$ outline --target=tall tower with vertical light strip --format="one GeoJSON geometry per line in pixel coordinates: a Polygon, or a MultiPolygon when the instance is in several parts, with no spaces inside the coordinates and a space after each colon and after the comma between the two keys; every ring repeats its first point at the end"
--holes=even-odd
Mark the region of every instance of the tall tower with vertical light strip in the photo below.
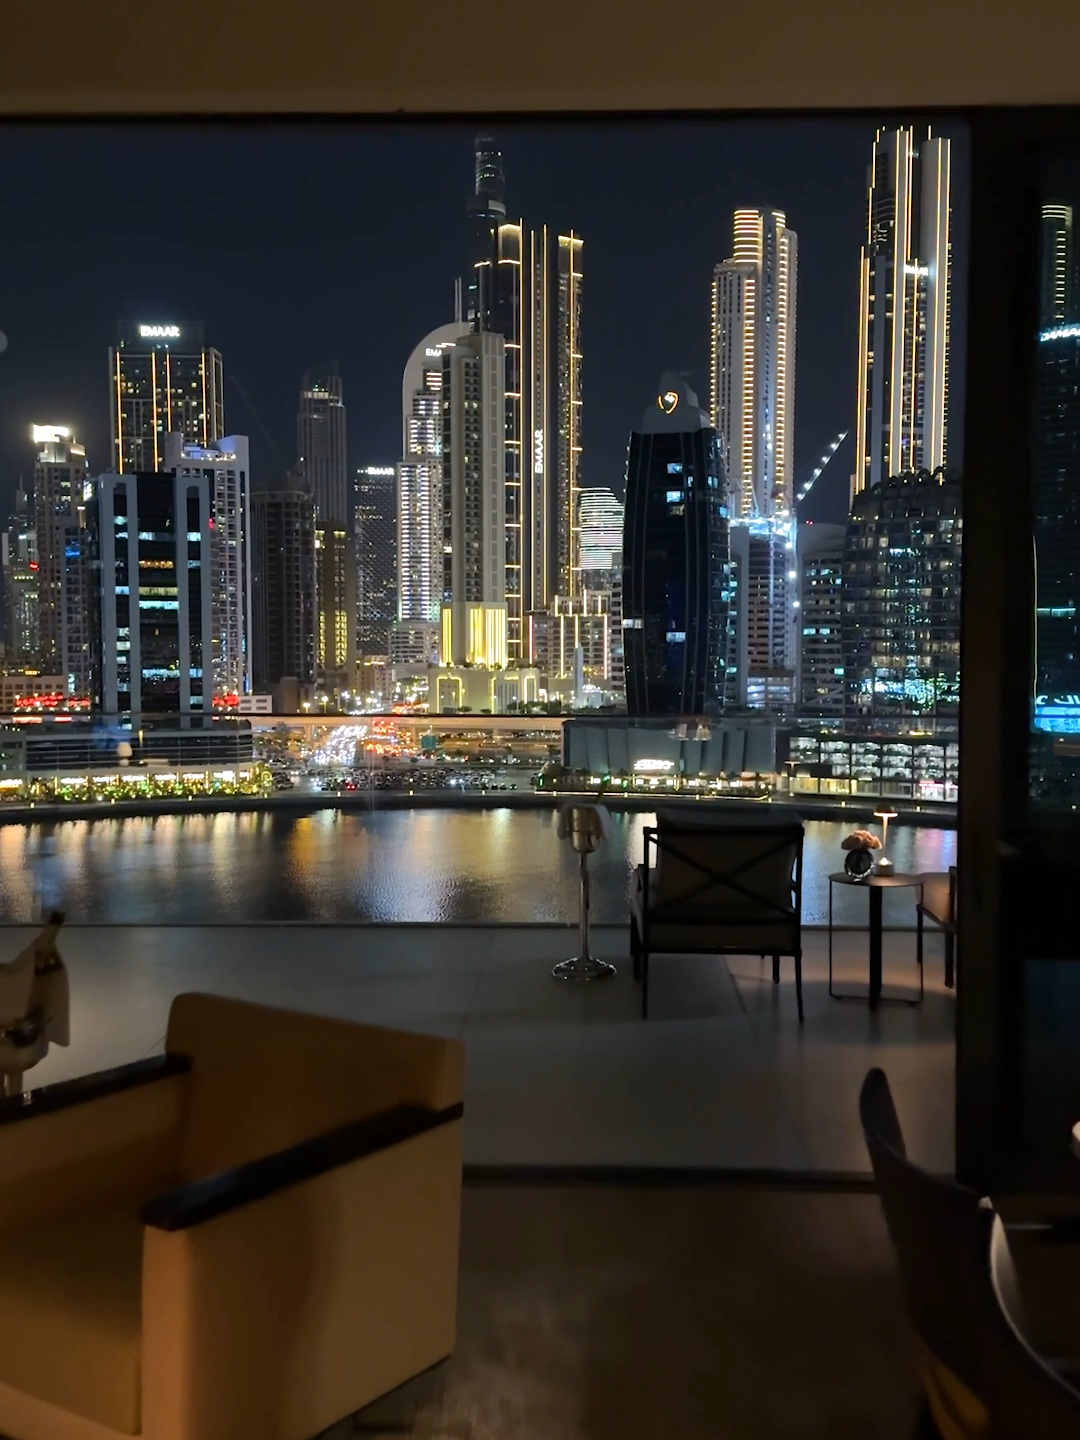
{"type": "Polygon", "coordinates": [[[726,467],[731,525],[731,561],[737,599],[732,615],[737,633],[738,699],[753,708],[782,709],[793,703],[796,665],[795,624],[798,603],[795,588],[793,457],[797,298],[797,238],[782,210],[741,208],[734,213],[732,256],[715,268],[711,298],[710,420],[721,438],[726,467]]]}
{"type": "Polygon", "coordinates": [[[582,294],[582,239],[572,232],[558,237],[558,284],[555,346],[557,429],[556,478],[557,594],[577,599],[582,589],[579,518],[582,400],[581,300],[582,294]]]}
{"type": "Polygon", "coordinates": [[[505,219],[505,182],[500,151],[490,138],[477,139],[475,193],[470,202],[470,275],[466,286],[468,319],[474,332],[501,334],[505,347],[505,593],[508,655],[511,665],[527,658],[526,614],[547,609],[556,596],[576,596],[581,588],[577,511],[581,460],[581,337],[582,239],[572,231],[558,236],[505,219]]]}
{"type": "Polygon", "coordinates": [[[165,436],[173,431],[182,434],[186,442],[205,447],[224,436],[223,370],[221,353],[204,345],[204,326],[200,323],[121,323],[116,345],[110,349],[110,405],[114,471],[120,473],[159,471],[164,461],[165,436]]]}
{"type": "Polygon", "coordinates": [[[715,267],[712,292],[710,379],[710,421],[723,441],[733,519],[768,519],[792,513],[792,494],[797,278],[797,237],[780,209],[738,209],[734,216],[733,256],[715,267]]]}
{"type": "Polygon", "coordinates": [[[1073,208],[1071,204],[1054,202],[1043,204],[1041,211],[1042,233],[1041,250],[1040,325],[1044,328],[1062,324],[1073,317],[1076,292],[1076,259],[1073,222],[1073,208]]]}
{"type": "Polygon", "coordinates": [[[860,266],[858,381],[854,494],[899,473],[939,469],[947,460],[951,260],[950,217],[950,141],[910,127],[877,130],[869,173],[867,227],[860,266]]]}

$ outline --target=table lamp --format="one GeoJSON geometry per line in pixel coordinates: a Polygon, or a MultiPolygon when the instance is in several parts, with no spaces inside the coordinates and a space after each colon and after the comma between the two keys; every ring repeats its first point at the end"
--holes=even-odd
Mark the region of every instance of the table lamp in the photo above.
{"type": "Polygon", "coordinates": [[[882,846],[881,853],[876,862],[876,872],[886,874],[893,872],[893,864],[886,854],[889,820],[897,818],[897,812],[890,809],[881,809],[873,813],[882,823],[882,846]]]}

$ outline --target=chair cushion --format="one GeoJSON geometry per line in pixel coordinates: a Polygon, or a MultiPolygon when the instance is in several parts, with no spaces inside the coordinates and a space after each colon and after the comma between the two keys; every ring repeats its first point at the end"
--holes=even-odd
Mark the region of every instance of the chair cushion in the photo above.
{"type": "Polygon", "coordinates": [[[35,1227],[0,1231],[0,1380],[15,1389],[127,1435],[140,1432],[142,1228],[135,1208],[127,1204],[76,1217],[69,1216],[35,1227]]]}

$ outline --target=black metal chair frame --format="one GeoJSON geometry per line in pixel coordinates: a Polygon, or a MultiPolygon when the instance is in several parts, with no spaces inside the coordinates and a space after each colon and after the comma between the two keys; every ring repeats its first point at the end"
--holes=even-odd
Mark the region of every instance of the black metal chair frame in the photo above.
{"type": "Polygon", "coordinates": [[[954,865],[949,870],[949,920],[943,920],[927,908],[923,902],[924,886],[920,886],[919,897],[916,907],[916,952],[921,980],[924,957],[924,919],[928,919],[942,931],[944,938],[945,960],[945,984],[947,988],[955,988],[955,954],[956,932],[957,871],[954,865]]]}
{"type": "MultiPolygon", "coordinates": [[[[642,917],[644,933],[639,934],[636,915],[631,914],[630,939],[634,978],[642,984],[642,1019],[648,1019],[650,930],[653,923],[680,923],[679,908],[717,884],[723,885],[773,912],[775,916],[750,919],[736,913],[726,919],[722,916],[703,922],[720,927],[727,923],[743,927],[794,922],[795,942],[793,949],[756,951],[745,946],[712,945],[705,947],[681,947],[677,953],[730,955],[759,953],[763,959],[772,953],[774,985],[780,983],[780,958],[790,953],[794,958],[798,1017],[803,1022],[801,919],[803,840],[801,828],[798,833],[790,906],[784,907],[735,878],[746,869],[789,848],[795,836],[794,828],[789,829],[770,849],[756,848],[745,861],[725,871],[709,866],[679,848],[674,838],[682,832],[661,832],[656,826],[644,829],[645,848],[642,917]],[[701,874],[703,878],[698,888],[680,896],[677,902],[654,911],[649,902],[650,851],[667,853],[701,874]]],[[[748,829],[747,835],[761,838],[772,831],[748,829]]]]}

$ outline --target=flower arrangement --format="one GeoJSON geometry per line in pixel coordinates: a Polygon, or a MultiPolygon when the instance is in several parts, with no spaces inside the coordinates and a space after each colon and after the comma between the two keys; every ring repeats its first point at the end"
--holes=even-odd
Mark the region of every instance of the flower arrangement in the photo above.
{"type": "Polygon", "coordinates": [[[879,850],[883,847],[881,840],[871,832],[864,829],[859,829],[847,835],[841,843],[841,850],[846,851],[853,851],[857,850],[870,851],[879,850]]]}

